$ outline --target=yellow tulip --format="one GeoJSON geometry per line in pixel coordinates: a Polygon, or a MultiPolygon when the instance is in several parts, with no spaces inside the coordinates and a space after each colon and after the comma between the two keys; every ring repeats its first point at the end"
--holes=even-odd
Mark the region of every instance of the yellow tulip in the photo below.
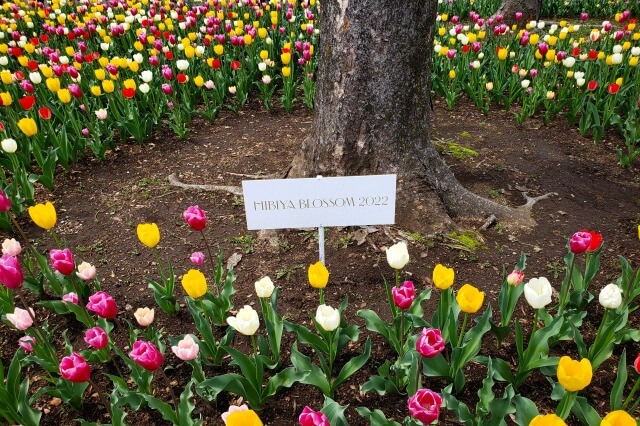
{"type": "Polygon", "coordinates": [[[261,39],[265,39],[267,36],[267,29],[262,27],[258,29],[258,35],[261,39]]]}
{"type": "Polygon", "coordinates": [[[25,135],[30,137],[31,136],[35,135],[38,131],[36,123],[32,118],[25,117],[25,118],[20,119],[17,124],[20,129],[25,135]]]}
{"type": "Polygon", "coordinates": [[[622,410],[617,410],[609,413],[601,420],[600,426],[636,426],[637,424],[636,420],[632,416],[626,412],[622,410]]]}
{"type": "Polygon", "coordinates": [[[7,70],[2,70],[0,73],[0,78],[5,85],[8,85],[12,83],[13,77],[11,72],[7,70]]]}
{"type": "Polygon", "coordinates": [[[567,426],[564,420],[555,414],[548,414],[546,415],[539,415],[533,418],[529,424],[529,426],[567,426]]]}
{"type": "Polygon", "coordinates": [[[160,240],[160,232],[157,223],[144,223],[142,224],[138,224],[137,229],[137,236],[141,243],[150,248],[154,248],[158,244],[160,240]]]}
{"type": "Polygon", "coordinates": [[[50,91],[55,93],[56,92],[60,89],[60,80],[57,78],[47,78],[46,83],[47,87],[50,91]]]}
{"type": "Polygon", "coordinates": [[[12,97],[10,93],[8,92],[4,92],[0,93],[0,100],[2,105],[5,106],[10,106],[12,103],[12,97]]]}
{"type": "Polygon", "coordinates": [[[99,80],[104,80],[106,76],[106,74],[105,69],[99,68],[100,69],[95,69],[94,72],[95,77],[99,80]]]}
{"type": "Polygon", "coordinates": [[[326,287],[329,277],[329,271],[321,261],[319,261],[314,264],[311,264],[308,269],[308,279],[311,286],[318,289],[326,287]]]}
{"type": "Polygon", "coordinates": [[[69,103],[71,100],[71,95],[68,89],[64,88],[57,91],[57,95],[60,101],[65,104],[69,103]]]}
{"type": "Polygon", "coordinates": [[[102,87],[105,93],[112,93],[114,90],[114,84],[112,81],[108,80],[103,80],[102,83],[102,87]]]}
{"type": "Polygon", "coordinates": [[[443,36],[446,34],[446,28],[444,27],[439,27],[438,31],[438,35],[442,37],[443,36]]]}
{"type": "Polygon", "coordinates": [[[223,54],[224,52],[224,46],[220,44],[216,44],[213,49],[215,54],[219,56],[223,54]]]}
{"type": "Polygon", "coordinates": [[[458,291],[456,296],[456,300],[462,312],[472,314],[477,312],[481,307],[483,303],[485,294],[477,289],[477,288],[469,284],[464,284],[458,291]]]}
{"type": "Polygon", "coordinates": [[[449,77],[450,79],[454,79],[456,77],[456,73],[455,70],[450,70],[449,73],[449,77]]]}
{"type": "Polygon", "coordinates": [[[140,52],[144,49],[144,45],[139,41],[136,41],[133,46],[136,51],[140,52]]]}
{"type": "Polygon", "coordinates": [[[243,411],[237,411],[230,413],[227,417],[225,421],[225,426],[263,426],[262,422],[256,413],[252,410],[247,410],[243,411]]]}
{"type": "Polygon", "coordinates": [[[97,86],[92,86],[90,90],[91,90],[91,93],[95,96],[100,96],[101,94],[101,90],[100,86],[95,85],[97,86]]]}
{"type": "Polygon", "coordinates": [[[139,70],[139,65],[137,62],[133,61],[130,61],[128,65],[129,68],[132,72],[137,73],[139,70]]]}
{"type": "Polygon", "coordinates": [[[188,59],[192,59],[195,55],[195,48],[191,46],[186,46],[184,49],[184,53],[186,58],[188,59]]]}
{"type": "Polygon", "coordinates": [[[51,66],[45,66],[41,65],[40,68],[40,70],[45,78],[51,78],[53,75],[53,70],[51,66]]]}
{"type": "Polygon", "coordinates": [[[569,356],[563,356],[560,360],[557,369],[557,375],[558,381],[567,391],[571,392],[580,391],[589,385],[592,379],[593,373],[591,363],[588,359],[584,358],[579,361],[571,359],[569,356]]]}
{"type": "Polygon", "coordinates": [[[282,68],[282,73],[285,78],[290,76],[291,72],[291,68],[286,66],[282,68]]]}
{"type": "Polygon", "coordinates": [[[540,36],[538,33],[534,33],[530,35],[529,40],[530,45],[537,45],[539,41],[540,36]]]}
{"type": "Polygon", "coordinates": [[[287,65],[290,63],[291,59],[291,54],[289,53],[283,53],[279,56],[281,56],[281,60],[283,64],[283,65],[287,65]]]}
{"type": "Polygon", "coordinates": [[[497,52],[498,59],[500,60],[504,60],[506,59],[508,55],[508,51],[506,48],[500,47],[497,52]]]}
{"type": "Polygon", "coordinates": [[[635,67],[638,63],[638,57],[631,57],[628,62],[630,66],[635,67]]]}
{"type": "Polygon", "coordinates": [[[269,52],[266,50],[261,50],[259,54],[260,58],[264,61],[264,60],[268,59],[269,55],[269,52]]]}
{"type": "Polygon", "coordinates": [[[441,264],[437,264],[433,270],[432,279],[435,286],[441,290],[445,290],[449,288],[454,283],[455,273],[453,268],[448,268],[441,264]]]}
{"type": "Polygon", "coordinates": [[[191,269],[183,276],[181,282],[184,289],[187,294],[191,297],[196,299],[203,296],[207,291],[207,284],[206,279],[203,273],[195,269],[191,269]]]}
{"type": "Polygon", "coordinates": [[[43,204],[42,203],[28,208],[28,213],[31,218],[36,225],[46,230],[52,229],[55,225],[57,221],[57,217],[55,208],[51,202],[47,202],[43,204]]]}
{"type": "Polygon", "coordinates": [[[136,88],[136,84],[134,80],[132,79],[125,79],[123,83],[124,88],[130,88],[135,90],[136,88]]]}

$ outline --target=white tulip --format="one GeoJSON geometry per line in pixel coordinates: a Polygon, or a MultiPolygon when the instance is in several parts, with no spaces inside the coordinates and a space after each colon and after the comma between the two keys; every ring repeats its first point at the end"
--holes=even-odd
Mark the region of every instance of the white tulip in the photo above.
{"type": "Polygon", "coordinates": [[[568,68],[572,68],[575,64],[575,58],[573,57],[567,57],[567,58],[563,60],[563,65],[568,68]]]}
{"type": "Polygon", "coordinates": [[[623,57],[621,53],[614,53],[612,56],[611,60],[612,64],[620,64],[622,61],[623,57]]]}
{"type": "Polygon", "coordinates": [[[255,289],[258,297],[263,298],[267,298],[271,297],[275,287],[270,277],[266,276],[255,282],[255,289]]]}
{"type": "Polygon", "coordinates": [[[176,66],[178,70],[184,71],[188,69],[189,67],[189,62],[186,60],[177,60],[176,62],[176,66]]]}
{"type": "Polygon", "coordinates": [[[142,83],[139,87],[140,92],[144,94],[147,94],[150,90],[150,86],[146,83],[142,83]]]}
{"type": "Polygon", "coordinates": [[[391,267],[398,270],[403,268],[409,261],[409,256],[407,246],[405,242],[399,242],[388,248],[387,247],[386,253],[387,261],[391,267]]]}
{"type": "Polygon", "coordinates": [[[606,286],[600,291],[599,296],[599,302],[604,308],[613,309],[617,308],[621,305],[622,301],[622,289],[615,284],[611,283],[606,286]]]}
{"type": "Polygon", "coordinates": [[[525,298],[532,308],[537,309],[543,308],[550,303],[553,290],[551,285],[547,278],[543,277],[538,278],[534,278],[524,285],[524,292],[525,298]]]}
{"type": "Polygon", "coordinates": [[[521,84],[522,88],[526,89],[528,88],[530,84],[530,80],[526,79],[525,79],[521,81],[521,84]]]}
{"type": "Polygon", "coordinates": [[[153,79],[153,72],[149,70],[145,70],[140,73],[141,78],[143,82],[148,83],[152,81],[153,79]]]}
{"type": "Polygon", "coordinates": [[[10,138],[5,138],[7,139],[2,140],[1,145],[3,150],[8,153],[15,153],[17,149],[17,143],[14,139],[10,138]]]}
{"type": "Polygon", "coordinates": [[[37,72],[33,72],[29,73],[29,77],[30,81],[34,84],[40,84],[42,81],[42,77],[40,73],[36,71],[37,72]]]}
{"type": "Polygon", "coordinates": [[[613,50],[613,53],[621,53],[623,49],[621,45],[615,45],[612,50],[613,50]]]}
{"type": "Polygon", "coordinates": [[[259,318],[257,313],[251,306],[247,305],[240,309],[235,317],[227,317],[227,323],[237,331],[245,335],[250,336],[254,335],[259,327],[259,318]]]}
{"type": "Polygon", "coordinates": [[[330,306],[323,304],[318,306],[315,318],[322,328],[327,331],[333,331],[339,326],[340,322],[340,314],[338,310],[333,308],[330,306]]]}

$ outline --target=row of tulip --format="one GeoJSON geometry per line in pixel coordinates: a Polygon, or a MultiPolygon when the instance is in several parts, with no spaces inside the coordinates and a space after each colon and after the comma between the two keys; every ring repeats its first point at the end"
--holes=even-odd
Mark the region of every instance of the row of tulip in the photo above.
{"type": "MultiPolygon", "coordinates": [[[[189,228],[200,233],[207,256],[197,251],[189,256],[194,267],[179,278],[196,333],[170,337],[154,326],[154,309],[140,307],[134,314],[137,326],[123,317],[117,303],[96,278],[96,268],[85,262],[78,264],[71,251],[63,247],[55,231],[58,216],[52,202],[32,206],[28,212],[35,225],[49,231],[59,248],[49,250],[48,258],[34,248],[21,230],[22,244],[14,239],[4,240],[0,262],[0,309],[7,324],[27,334],[18,340],[18,349],[0,386],[4,403],[0,413],[9,423],[38,424],[43,414],[31,406],[44,394],[56,396],[79,411],[88,387],[98,393],[114,424],[123,424],[128,411],[147,406],[175,425],[201,424],[194,414],[197,401],[214,403],[222,392],[233,392],[250,405],[232,408],[222,416],[226,424],[261,425],[259,413],[281,389],[298,383],[318,388],[325,396],[324,407],[306,408],[300,414],[301,425],[347,425],[344,410],[333,398],[337,389],[366,365],[371,355],[370,336],[364,339],[358,325],[346,323],[347,297],[337,309],[327,302],[324,290],[330,280],[329,270],[319,261],[308,267],[308,283],[319,292],[312,328],[284,319],[278,312],[278,289],[268,276],[254,283],[261,313],[248,304],[234,310],[235,276],[232,266],[225,271],[221,253],[213,257],[205,235],[208,217],[199,206],[189,206],[182,215],[189,228]],[[50,316],[69,315],[85,327],[84,340],[90,349],[73,348],[68,331],[63,333],[65,348],[58,348],[50,327],[23,298],[24,288],[45,298],[36,305],[51,311],[50,316]],[[172,394],[170,404],[154,394],[154,382],[169,380],[164,373],[168,346],[178,360],[190,364],[193,374],[178,398],[172,394]],[[28,377],[20,381],[20,370],[36,364],[50,385],[30,396],[28,377]],[[281,343],[284,330],[296,336],[288,360],[283,359],[281,343]],[[91,378],[106,371],[112,365],[119,374],[106,374],[112,384],[108,392],[91,378]],[[232,346],[235,332],[248,337],[249,354],[232,346]],[[132,349],[126,354],[113,337],[119,332],[132,349]],[[299,345],[310,346],[312,357],[300,352],[299,345]],[[224,372],[230,366],[237,366],[243,374],[224,372]],[[360,347],[360,353],[347,353],[347,346],[360,347]],[[214,365],[221,374],[212,375],[214,365]]],[[[498,300],[499,311],[494,314],[482,290],[468,283],[455,290],[455,271],[438,263],[432,272],[433,287],[440,293],[433,317],[427,319],[422,305],[431,298],[431,286],[418,292],[413,282],[401,280],[410,256],[404,241],[386,249],[387,262],[394,272],[394,282],[384,281],[389,308],[388,321],[367,308],[356,311],[370,333],[379,334],[393,354],[360,386],[361,392],[407,395],[407,415],[403,424],[429,424],[437,420],[444,407],[464,425],[476,425],[490,420],[498,424],[508,415],[519,425],[564,424],[571,412],[583,425],[637,425],[639,374],[629,392],[628,371],[640,374],[640,354],[630,366],[624,350],[618,361],[618,376],[611,388],[607,415],[602,419],[587,396],[581,394],[602,371],[615,348],[630,341],[640,341],[640,331],[631,327],[640,295],[640,269],[635,273],[624,258],[620,258],[622,273],[616,282],[602,287],[597,298],[604,311],[596,336],[585,339],[580,331],[593,298],[591,284],[598,274],[603,243],[600,233],[584,230],[574,234],[568,244],[565,276],[561,283],[557,303],[553,305],[553,287],[545,276],[524,281],[526,258],[523,254],[514,271],[504,277],[498,300]],[[552,400],[559,401],[555,413],[539,413],[537,404],[519,392],[535,371],[549,380],[552,400]],[[466,384],[466,373],[471,364],[484,364],[487,372],[474,410],[458,399],[466,384]],[[517,355],[513,361],[483,354],[490,332],[501,346],[506,339],[514,341],[517,355]],[[522,294],[534,317],[528,337],[514,313],[522,294]],[[569,340],[574,342],[578,359],[554,356],[562,342],[565,351],[569,340]],[[447,385],[441,389],[428,389],[433,377],[440,377],[447,385]],[[503,382],[503,396],[494,395],[495,382],[503,382]]],[[[180,311],[174,284],[177,278],[170,261],[163,261],[157,248],[161,239],[157,223],[138,224],[137,239],[154,253],[160,279],[148,278],[150,295],[167,315],[180,311]]],[[[373,424],[399,425],[379,410],[359,406],[358,413],[373,424]]],[[[10,213],[11,201],[0,193],[0,210],[10,213]]],[[[603,411],[603,401],[596,404],[603,411]]]]}

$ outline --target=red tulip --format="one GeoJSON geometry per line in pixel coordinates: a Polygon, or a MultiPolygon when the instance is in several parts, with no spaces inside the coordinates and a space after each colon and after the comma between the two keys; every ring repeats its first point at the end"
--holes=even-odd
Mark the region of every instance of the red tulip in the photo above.
{"type": "Polygon", "coordinates": [[[131,88],[124,88],[123,90],[122,88],[122,93],[125,98],[130,99],[134,97],[135,95],[135,89],[131,88]]]}
{"type": "Polygon", "coordinates": [[[236,60],[235,60],[231,62],[231,67],[233,70],[237,70],[240,69],[241,65],[240,61],[236,60]]]}
{"type": "Polygon", "coordinates": [[[596,60],[598,56],[598,51],[596,50],[590,50],[588,56],[590,60],[596,60]]]}
{"type": "Polygon", "coordinates": [[[177,75],[177,79],[178,83],[184,84],[185,83],[189,80],[188,79],[187,75],[181,73],[177,75]]]}
{"type": "Polygon", "coordinates": [[[38,109],[38,113],[41,118],[45,120],[50,120],[52,117],[52,113],[51,109],[45,106],[38,109]]]}
{"type": "Polygon", "coordinates": [[[80,383],[88,381],[90,377],[90,366],[80,354],[74,352],[70,355],[63,358],[59,365],[59,369],[60,373],[63,378],[75,383],[80,383]]]}
{"type": "Polygon", "coordinates": [[[220,69],[221,65],[220,59],[216,58],[212,60],[212,67],[217,70],[220,69]]]}
{"type": "Polygon", "coordinates": [[[588,252],[592,252],[597,250],[600,246],[602,242],[602,234],[596,232],[591,230],[584,229],[580,232],[585,232],[590,234],[591,236],[591,241],[586,251],[588,252]]]}
{"type": "Polygon", "coordinates": [[[607,90],[609,94],[614,95],[619,91],[620,87],[621,86],[615,83],[610,83],[607,89],[607,90]]]}
{"type": "Polygon", "coordinates": [[[34,105],[36,100],[35,96],[31,95],[23,97],[19,101],[19,102],[21,106],[24,110],[30,110],[34,105]]]}
{"type": "Polygon", "coordinates": [[[633,365],[637,372],[638,373],[640,374],[640,354],[638,354],[637,358],[635,360],[633,365]]]}
{"type": "Polygon", "coordinates": [[[50,251],[50,260],[52,265],[55,270],[59,272],[63,275],[69,275],[75,271],[75,265],[72,253],[67,247],[63,250],[54,249],[50,251]]]}
{"type": "Polygon", "coordinates": [[[588,87],[587,85],[589,91],[595,91],[598,86],[598,82],[594,80],[588,83],[588,87]]]}

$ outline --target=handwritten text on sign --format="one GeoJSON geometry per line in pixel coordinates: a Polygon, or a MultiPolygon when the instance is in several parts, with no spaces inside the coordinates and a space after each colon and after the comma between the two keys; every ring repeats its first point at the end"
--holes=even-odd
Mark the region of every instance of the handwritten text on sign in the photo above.
{"type": "Polygon", "coordinates": [[[395,220],[396,175],[364,176],[242,181],[247,226],[249,230],[263,229],[302,228],[324,226],[344,226],[393,224],[395,220]]]}

